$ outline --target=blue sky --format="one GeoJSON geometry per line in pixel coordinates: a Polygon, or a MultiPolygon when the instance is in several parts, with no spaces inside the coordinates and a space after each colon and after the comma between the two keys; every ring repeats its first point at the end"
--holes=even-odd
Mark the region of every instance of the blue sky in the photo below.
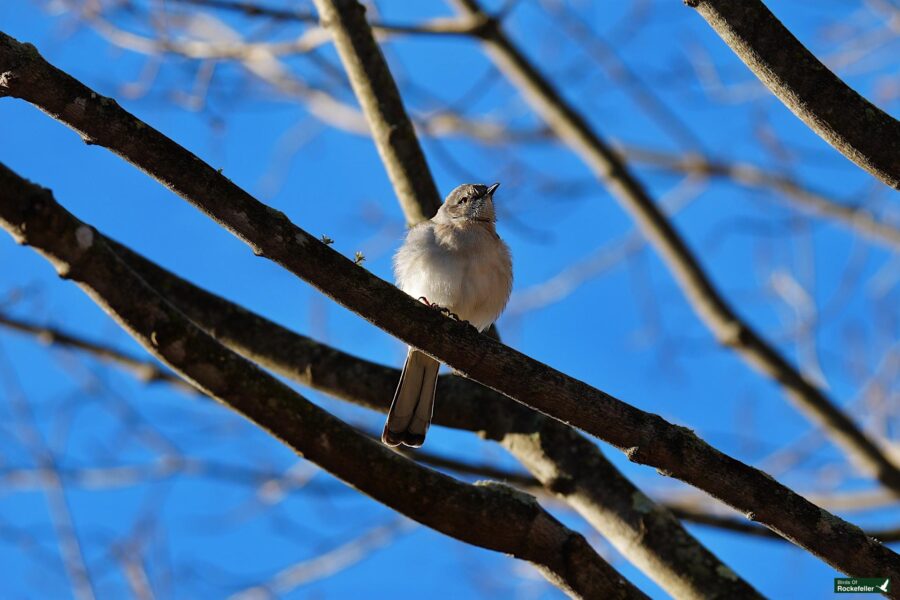
{"type": "MultiPolygon", "coordinates": [[[[371,527],[397,522],[390,512],[299,461],[285,448],[222,408],[164,387],[144,387],[116,370],[65,352],[48,351],[30,339],[0,330],[0,395],[25,397],[44,440],[62,467],[148,464],[169,441],[190,457],[278,472],[293,468],[312,474],[310,482],[264,512],[246,486],[187,475],[107,489],[67,488],[66,498],[99,597],[120,597],[128,588],[111,557],[135,529],[146,528],[140,553],[159,584],[159,597],[219,597],[253,584],[285,566],[339,546],[371,527]]],[[[328,234],[346,256],[362,250],[372,273],[391,280],[390,257],[403,233],[403,218],[371,140],[321,125],[302,106],[227,65],[220,66],[205,108],[192,112],[176,101],[195,79],[196,66],[176,58],[164,64],[147,95],[129,99],[122,90],[147,68],[147,57],[114,48],[95,32],[38,3],[14,0],[0,4],[0,30],[37,46],[46,58],[173,138],[315,235],[328,234]]],[[[655,254],[646,250],[583,285],[557,304],[498,322],[507,344],[648,411],[693,428],[716,447],[753,464],[812,429],[777,389],[713,341],[655,254]]],[[[0,163],[53,190],[58,200],[77,216],[175,272],[302,333],[366,358],[400,366],[405,347],[250,250],[172,193],[102,148],[85,146],[76,135],[27,104],[6,98],[0,104],[0,163]]],[[[772,275],[783,271],[806,276],[815,304],[833,309],[815,337],[832,396],[843,404],[855,396],[860,384],[845,367],[849,359],[871,368],[898,338],[896,256],[824,220],[801,221],[771,194],[713,182],[674,221],[736,310],[795,359],[797,348],[788,337],[790,308],[763,288],[772,275]],[[849,270],[861,273],[844,295],[849,270]]],[[[627,15],[601,3],[582,14],[614,41],[621,56],[688,124],[711,156],[781,168],[837,198],[864,202],[882,214],[898,216],[885,191],[809,131],[761,88],[699,17],[676,0],[656,0],[649,24],[632,35],[615,37],[627,15]],[[727,83],[751,92],[720,101],[680,67],[702,50],[727,83]],[[789,159],[774,159],[761,132],[770,134],[789,159]]],[[[499,180],[500,233],[512,247],[518,294],[631,230],[631,220],[569,150],[552,143],[516,148],[514,169],[510,150],[453,139],[422,143],[443,194],[470,174],[482,181],[499,180]],[[534,185],[540,173],[584,184],[578,197],[534,185]]],[[[417,527],[396,532],[396,539],[341,573],[296,589],[290,598],[386,597],[412,575],[414,588],[435,597],[559,597],[559,593],[523,564],[417,527]]],[[[510,119],[525,129],[538,122],[471,41],[456,39],[399,38],[388,45],[388,59],[415,111],[434,109],[433,95],[450,100],[469,97],[467,112],[510,119]],[[484,92],[471,95],[472,84],[482,81],[484,92]]],[[[685,151],[650,120],[527,1],[511,13],[510,31],[606,136],[622,142],[685,151]]],[[[0,308],[141,354],[140,348],[75,287],[59,280],[44,259],[0,235],[0,308]]],[[[14,488],[0,494],[1,554],[4,597],[65,597],[70,593],[43,491],[14,488]],[[11,532],[22,529],[35,538],[36,551],[23,553],[11,532]]],[[[691,528],[714,552],[768,596],[825,598],[836,573],[824,563],[786,544],[691,528]]],[[[860,25],[859,2],[768,2],[785,24],[817,53],[828,57],[841,39],[822,34],[824,24],[860,25]]],[[[803,466],[781,480],[801,490],[828,489],[831,474],[842,491],[870,489],[866,479],[846,476],[838,453],[825,444],[803,466]]],[[[426,448],[441,454],[516,468],[501,449],[462,433],[434,428],[426,448]]],[[[11,401],[0,403],[0,452],[4,468],[34,467],[11,401]]],[[[552,507],[568,524],[586,533],[623,574],[656,598],[665,595],[571,513],[552,507]]],[[[664,500],[682,487],[606,448],[606,454],[637,484],[664,500]]],[[[380,2],[384,20],[409,22],[449,13],[443,3],[380,2]]],[[[851,69],[841,75],[862,94],[875,98],[897,61],[851,69]]],[[[346,420],[376,432],[383,417],[301,390],[346,420]]],[[[678,178],[641,168],[639,176],[658,199],[677,186],[678,178]]],[[[897,507],[850,519],[871,526],[897,523],[897,507]]],[[[215,13],[233,27],[249,26],[242,20],[215,13]]],[[[298,72],[322,78],[292,58],[298,72]]],[[[881,107],[897,115],[897,100],[881,107]]]]}

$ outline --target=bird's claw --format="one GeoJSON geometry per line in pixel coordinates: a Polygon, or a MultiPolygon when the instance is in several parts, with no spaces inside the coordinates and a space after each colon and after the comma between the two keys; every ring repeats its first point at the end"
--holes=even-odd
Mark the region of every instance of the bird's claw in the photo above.
{"type": "Polygon", "coordinates": [[[429,302],[426,297],[422,296],[417,299],[422,302],[431,308],[435,310],[440,312],[449,318],[467,325],[471,325],[468,321],[461,319],[456,313],[452,312],[446,307],[441,306],[437,304],[429,302]]]}
{"type": "Polygon", "coordinates": [[[456,313],[452,312],[446,307],[441,306],[435,303],[431,303],[424,295],[417,298],[417,299],[429,307],[440,312],[449,318],[456,321],[474,328],[474,327],[469,321],[461,319],[456,313]]]}

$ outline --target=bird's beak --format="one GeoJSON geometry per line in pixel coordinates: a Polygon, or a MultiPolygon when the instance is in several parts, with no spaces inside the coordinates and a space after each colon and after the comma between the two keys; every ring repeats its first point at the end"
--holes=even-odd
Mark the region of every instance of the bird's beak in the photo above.
{"type": "Polygon", "coordinates": [[[492,197],[493,194],[500,185],[500,183],[494,183],[488,187],[486,192],[485,195],[487,197],[492,197]]]}

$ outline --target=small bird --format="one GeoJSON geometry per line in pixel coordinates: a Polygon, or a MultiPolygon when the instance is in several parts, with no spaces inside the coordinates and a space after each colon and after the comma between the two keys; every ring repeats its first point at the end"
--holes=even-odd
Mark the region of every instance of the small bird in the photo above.
{"type": "MultiPolygon", "coordinates": [[[[453,190],[432,219],[412,227],[394,258],[394,270],[398,287],[411,296],[458,319],[466,321],[481,332],[488,327],[500,316],[510,296],[513,281],[511,257],[508,247],[496,233],[493,195],[500,183],[488,186],[480,184],[463,184],[453,190]]],[[[440,363],[422,352],[410,347],[382,435],[385,445],[419,447],[423,444],[432,418],[435,391],[440,363]]]]}

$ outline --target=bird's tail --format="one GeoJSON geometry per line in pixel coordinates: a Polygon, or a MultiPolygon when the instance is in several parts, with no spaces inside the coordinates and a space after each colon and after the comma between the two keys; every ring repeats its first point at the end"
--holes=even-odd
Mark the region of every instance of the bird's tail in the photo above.
{"type": "Polygon", "coordinates": [[[386,445],[395,446],[402,444],[413,447],[420,447],[424,442],[426,433],[432,419],[435,391],[440,363],[420,351],[410,348],[381,438],[386,445]]]}

